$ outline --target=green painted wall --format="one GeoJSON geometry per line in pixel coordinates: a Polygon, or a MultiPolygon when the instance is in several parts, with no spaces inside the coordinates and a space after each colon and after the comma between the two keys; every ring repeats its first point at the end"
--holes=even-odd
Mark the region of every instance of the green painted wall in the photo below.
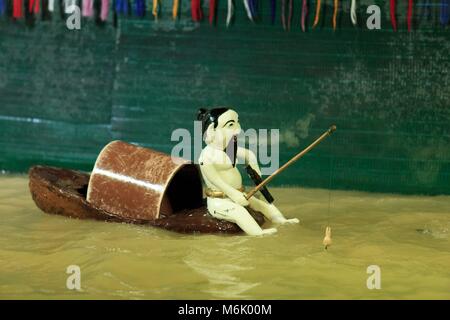
{"type": "Polygon", "coordinates": [[[331,30],[331,1],[327,1],[321,27],[304,33],[299,28],[300,1],[296,0],[292,32],[282,31],[278,13],[275,26],[268,24],[269,1],[262,1],[262,20],[256,25],[246,20],[241,2],[237,0],[236,19],[232,28],[225,29],[225,1],[221,2],[218,27],[210,27],[206,21],[199,26],[190,21],[189,2],[183,1],[182,19],[175,23],[169,18],[172,2],[164,2],[162,16],[156,24],[149,15],[144,18],[119,18],[116,29],[111,23],[101,26],[83,19],[81,31],[68,31],[58,14],[50,21],[36,21],[31,28],[22,21],[14,22],[4,17],[0,18],[0,170],[25,171],[30,165],[38,163],[90,170],[100,149],[111,139],[121,139],[169,152],[175,143],[170,141],[172,130],[181,127],[191,129],[196,110],[199,106],[228,105],[239,111],[243,128],[280,128],[282,136],[281,162],[285,161],[334,123],[339,127],[336,134],[272,183],[277,184],[407,193],[450,194],[450,29],[439,26],[436,6],[430,19],[420,19],[415,15],[415,32],[408,34],[406,30],[404,6],[399,2],[398,15],[400,32],[392,33],[388,19],[388,1],[374,1],[382,8],[382,30],[370,31],[365,28],[365,7],[373,1],[361,1],[358,11],[361,26],[355,29],[350,25],[348,0],[341,4],[338,31],[331,30]]]}

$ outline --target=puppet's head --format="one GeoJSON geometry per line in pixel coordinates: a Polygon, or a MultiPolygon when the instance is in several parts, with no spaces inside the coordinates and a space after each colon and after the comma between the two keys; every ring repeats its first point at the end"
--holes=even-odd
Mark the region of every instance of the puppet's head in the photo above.
{"type": "Polygon", "coordinates": [[[208,110],[203,108],[201,108],[198,113],[197,119],[202,122],[202,133],[206,144],[215,146],[217,148],[226,149],[232,139],[236,141],[233,137],[237,137],[241,130],[239,122],[238,115],[234,110],[226,108],[216,108],[208,110]]]}

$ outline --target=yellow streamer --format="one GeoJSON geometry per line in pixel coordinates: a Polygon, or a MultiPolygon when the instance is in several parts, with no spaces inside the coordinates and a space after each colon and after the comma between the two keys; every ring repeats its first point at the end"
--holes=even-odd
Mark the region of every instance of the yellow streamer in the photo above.
{"type": "Polygon", "coordinates": [[[315,20],[314,18],[313,29],[318,24],[320,15],[321,7],[321,0],[317,0],[316,9],[315,20]]]}
{"type": "Polygon", "coordinates": [[[333,29],[336,30],[336,25],[338,8],[339,2],[338,0],[334,0],[334,6],[333,19],[332,23],[333,21],[333,29]]]}
{"type": "Polygon", "coordinates": [[[173,3],[172,15],[174,20],[176,20],[178,15],[179,1],[180,0],[174,0],[173,3]]]}
{"type": "Polygon", "coordinates": [[[157,19],[158,17],[158,12],[159,0],[153,0],[153,7],[152,12],[153,16],[157,19]]]}

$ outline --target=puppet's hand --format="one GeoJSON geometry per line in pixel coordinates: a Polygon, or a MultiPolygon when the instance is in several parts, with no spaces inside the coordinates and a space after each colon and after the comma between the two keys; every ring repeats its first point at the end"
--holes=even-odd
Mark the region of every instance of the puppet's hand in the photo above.
{"type": "Polygon", "coordinates": [[[242,206],[248,206],[249,204],[248,200],[246,199],[244,194],[243,193],[236,190],[233,190],[233,192],[231,192],[228,194],[227,194],[232,201],[242,206]]]}

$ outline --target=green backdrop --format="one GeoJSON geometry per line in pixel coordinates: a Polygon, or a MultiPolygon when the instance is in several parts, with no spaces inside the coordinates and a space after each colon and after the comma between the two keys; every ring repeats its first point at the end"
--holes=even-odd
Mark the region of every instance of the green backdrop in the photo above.
{"type": "MultiPolygon", "coordinates": [[[[236,2],[236,18],[232,27],[225,28],[226,1],[221,0],[217,26],[210,26],[206,20],[199,25],[190,21],[190,2],[182,0],[181,19],[175,23],[170,16],[172,1],[163,1],[161,16],[156,23],[148,12],[146,18],[119,17],[116,27],[110,22],[103,25],[83,19],[80,31],[69,31],[58,13],[49,21],[14,21],[6,17],[0,18],[0,169],[23,173],[31,164],[45,164],[90,170],[100,149],[110,140],[120,139],[168,152],[176,144],[170,140],[172,130],[182,127],[190,129],[198,107],[220,105],[232,106],[238,111],[244,128],[279,128],[281,133],[281,164],[334,123],[338,128],[337,133],[276,179],[273,184],[407,193],[450,194],[450,29],[439,25],[439,7],[433,6],[429,17],[420,17],[420,1],[414,8],[414,32],[407,33],[404,2],[398,2],[399,33],[392,32],[389,20],[389,3],[385,1],[358,1],[359,28],[350,25],[349,1],[340,2],[338,27],[335,32],[331,27],[332,0],[325,1],[320,27],[304,33],[300,28],[300,0],[295,0],[292,30],[285,33],[281,27],[279,0],[276,25],[269,24],[269,0],[260,1],[261,19],[256,25],[246,19],[241,0],[236,2]],[[381,30],[367,30],[366,25],[366,7],[373,2],[381,7],[381,30]]],[[[310,1],[310,11],[314,13],[315,1],[310,1]]],[[[204,1],[205,14],[209,2],[204,1]]]]}

